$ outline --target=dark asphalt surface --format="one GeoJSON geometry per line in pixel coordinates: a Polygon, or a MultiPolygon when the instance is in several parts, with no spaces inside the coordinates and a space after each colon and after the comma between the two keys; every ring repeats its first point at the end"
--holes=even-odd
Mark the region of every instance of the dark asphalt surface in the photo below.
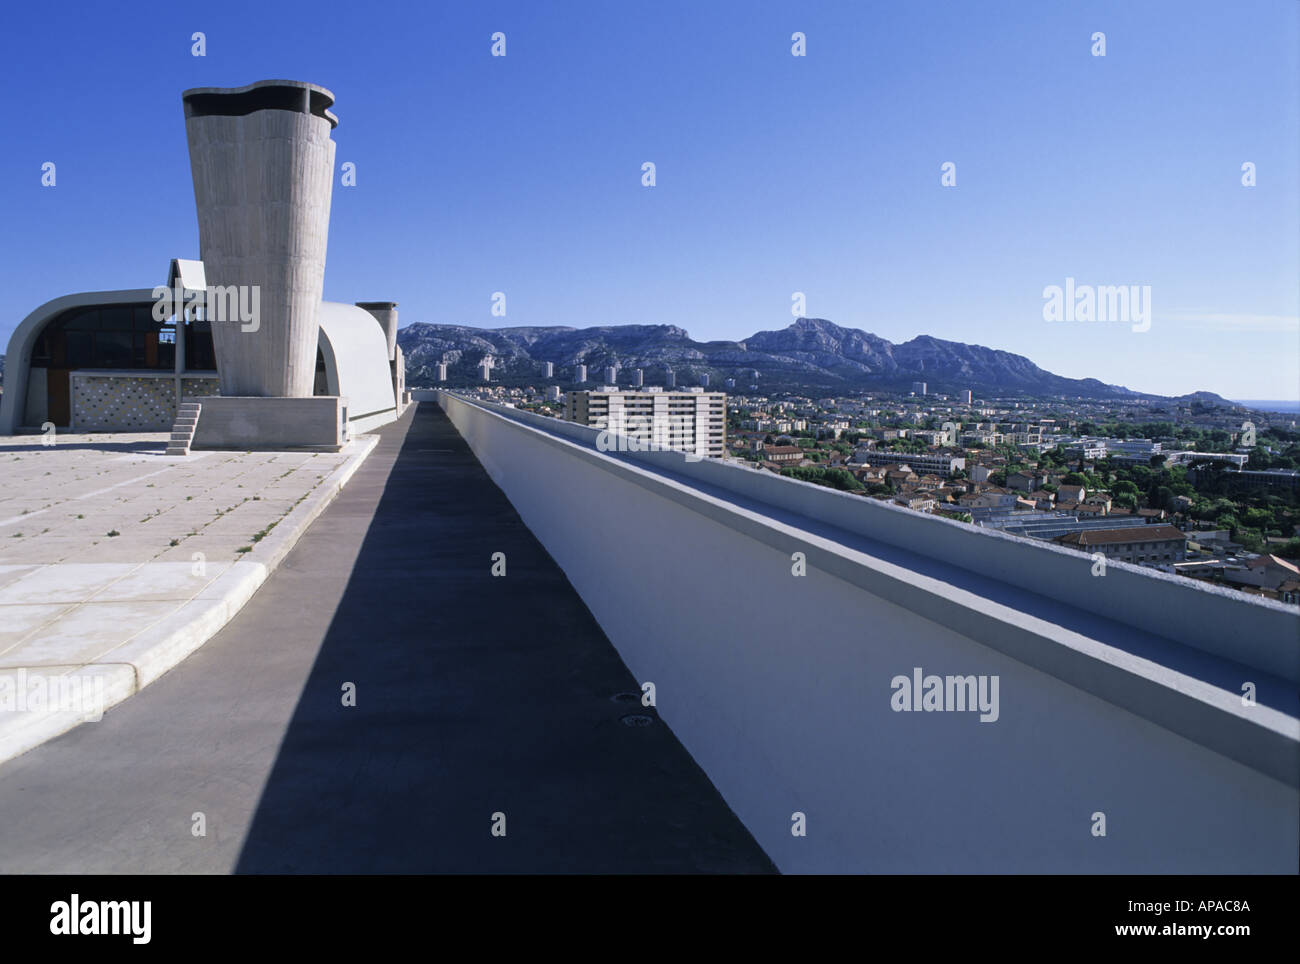
{"type": "Polygon", "coordinates": [[[188,660],[120,707],[0,767],[0,872],[197,873],[685,873],[774,872],[773,866],[654,710],[612,698],[640,688],[571,586],[435,405],[425,402],[382,431],[380,445],[235,620],[188,660]],[[490,575],[495,552],[506,553],[507,576],[490,575]],[[649,726],[626,726],[629,713],[655,718],[649,726]],[[491,834],[495,813],[505,816],[505,837],[491,834]],[[342,705],[346,683],[355,684],[356,706],[342,705]],[[207,835],[191,833],[200,812],[207,835]]]}

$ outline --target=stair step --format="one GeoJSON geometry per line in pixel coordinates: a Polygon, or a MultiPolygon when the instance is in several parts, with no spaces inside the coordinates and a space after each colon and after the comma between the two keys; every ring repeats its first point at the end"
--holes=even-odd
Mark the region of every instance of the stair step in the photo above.
{"type": "Polygon", "coordinates": [[[193,439],[193,432],[185,431],[171,431],[169,438],[173,443],[178,441],[188,443],[193,439]]]}

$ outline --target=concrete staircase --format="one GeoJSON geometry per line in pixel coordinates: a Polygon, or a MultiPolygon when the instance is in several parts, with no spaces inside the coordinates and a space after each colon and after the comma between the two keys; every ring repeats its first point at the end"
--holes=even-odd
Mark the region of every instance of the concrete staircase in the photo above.
{"type": "Polygon", "coordinates": [[[179,408],[177,418],[172,428],[169,442],[164,455],[170,456],[184,456],[189,454],[190,448],[197,425],[201,409],[200,403],[191,401],[182,403],[179,408]]]}

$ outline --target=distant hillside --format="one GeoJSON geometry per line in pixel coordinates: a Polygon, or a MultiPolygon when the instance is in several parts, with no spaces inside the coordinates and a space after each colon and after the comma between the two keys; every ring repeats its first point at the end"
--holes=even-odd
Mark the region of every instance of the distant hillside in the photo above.
{"type": "MultiPolygon", "coordinates": [[[[678,386],[699,385],[701,373],[709,373],[714,387],[721,387],[725,378],[736,377],[738,387],[754,384],[753,371],[762,390],[823,394],[868,390],[908,391],[913,381],[926,381],[929,392],[955,393],[969,388],[977,394],[1041,396],[1072,395],[1098,399],[1161,398],[1091,379],[1069,379],[1043,370],[1021,355],[922,335],[898,345],[864,331],[842,328],[822,319],[800,319],[783,330],[759,332],[741,342],[695,342],[684,329],[669,325],[602,326],[580,329],[562,326],[489,329],[418,323],[400,329],[397,335],[407,362],[407,383],[416,387],[436,384],[436,363],[446,360],[450,385],[478,383],[477,366],[486,354],[494,358],[493,380],[507,385],[537,383],[542,361],[552,361],[558,382],[570,383],[575,364],[587,364],[589,382],[602,382],[606,366],[643,370],[646,385],[663,385],[666,367],[675,370],[678,386]]],[[[1239,406],[1211,392],[1194,392],[1176,399],[1206,408],[1239,406]]],[[[3,379],[5,356],[0,354],[0,375],[3,379]]]]}
{"type": "MultiPolygon", "coordinates": [[[[738,387],[756,383],[764,390],[824,394],[860,390],[909,390],[913,381],[925,381],[929,391],[953,393],[969,388],[977,394],[1074,395],[1097,399],[1154,397],[1092,379],[1070,379],[1045,371],[1026,358],[1012,353],[922,335],[897,345],[868,332],[843,328],[823,319],[799,319],[783,330],[759,332],[742,341],[696,342],[684,329],[670,325],[605,326],[579,329],[561,326],[488,329],[418,323],[399,330],[398,339],[406,358],[409,385],[434,385],[437,362],[447,362],[449,384],[477,383],[477,366],[486,354],[493,356],[493,380],[508,385],[536,382],[543,361],[553,362],[559,382],[570,382],[575,364],[587,365],[589,381],[602,382],[605,367],[642,368],[646,385],[663,384],[665,367],[675,370],[679,386],[696,385],[706,371],[718,388],[726,377],[736,377],[738,387]]],[[[1211,393],[1195,393],[1207,404],[1231,404],[1211,393]]]]}

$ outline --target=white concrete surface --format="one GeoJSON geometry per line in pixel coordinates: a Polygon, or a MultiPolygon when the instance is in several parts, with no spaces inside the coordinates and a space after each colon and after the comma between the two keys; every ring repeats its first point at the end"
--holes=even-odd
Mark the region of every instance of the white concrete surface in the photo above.
{"type": "Polygon", "coordinates": [[[373,449],[376,437],[360,436],[338,453],[203,453],[180,459],[161,455],[166,433],[140,435],[60,436],[51,448],[30,436],[0,438],[0,761],[6,760],[106,710],[152,682],[203,644],[235,615],[373,449]],[[70,705],[30,706],[19,693],[47,688],[65,677],[88,681],[70,705]]]}
{"type": "Polygon", "coordinates": [[[266,450],[307,449],[322,451],[337,451],[347,436],[346,415],[349,399],[333,395],[301,397],[222,396],[199,396],[195,399],[201,406],[191,445],[193,451],[240,449],[266,450]]]}
{"type": "Polygon", "coordinates": [[[596,451],[587,429],[442,395],[446,410],[481,462],[574,585],[638,679],[655,683],[659,710],[779,868],[793,872],[1293,873],[1300,853],[1300,707],[1288,670],[1294,666],[1296,608],[1262,605],[1120,566],[1081,588],[1080,557],[765,474],[669,456],[619,459],[596,451]],[[919,667],[927,674],[998,678],[1000,706],[996,722],[965,712],[895,712],[893,681],[919,667]],[[1240,686],[1248,680],[1259,689],[1256,706],[1243,706],[1240,686]],[[1201,621],[1197,640],[1181,634],[1189,611],[1201,621]],[[793,814],[805,814],[807,836],[791,834],[793,814]],[[806,576],[792,574],[795,552],[804,553],[806,576]],[[1171,600],[1181,601],[1183,613],[1149,609],[1171,600]],[[1096,814],[1106,814],[1107,835],[1095,836],[1096,814]]]}
{"type": "Polygon", "coordinates": [[[348,425],[352,434],[367,432],[398,418],[397,404],[385,333],[371,313],[356,306],[324,301],[320,309],[320,348],[324,359],[328,394],[346,397],[348,401],[348,425]]]}

